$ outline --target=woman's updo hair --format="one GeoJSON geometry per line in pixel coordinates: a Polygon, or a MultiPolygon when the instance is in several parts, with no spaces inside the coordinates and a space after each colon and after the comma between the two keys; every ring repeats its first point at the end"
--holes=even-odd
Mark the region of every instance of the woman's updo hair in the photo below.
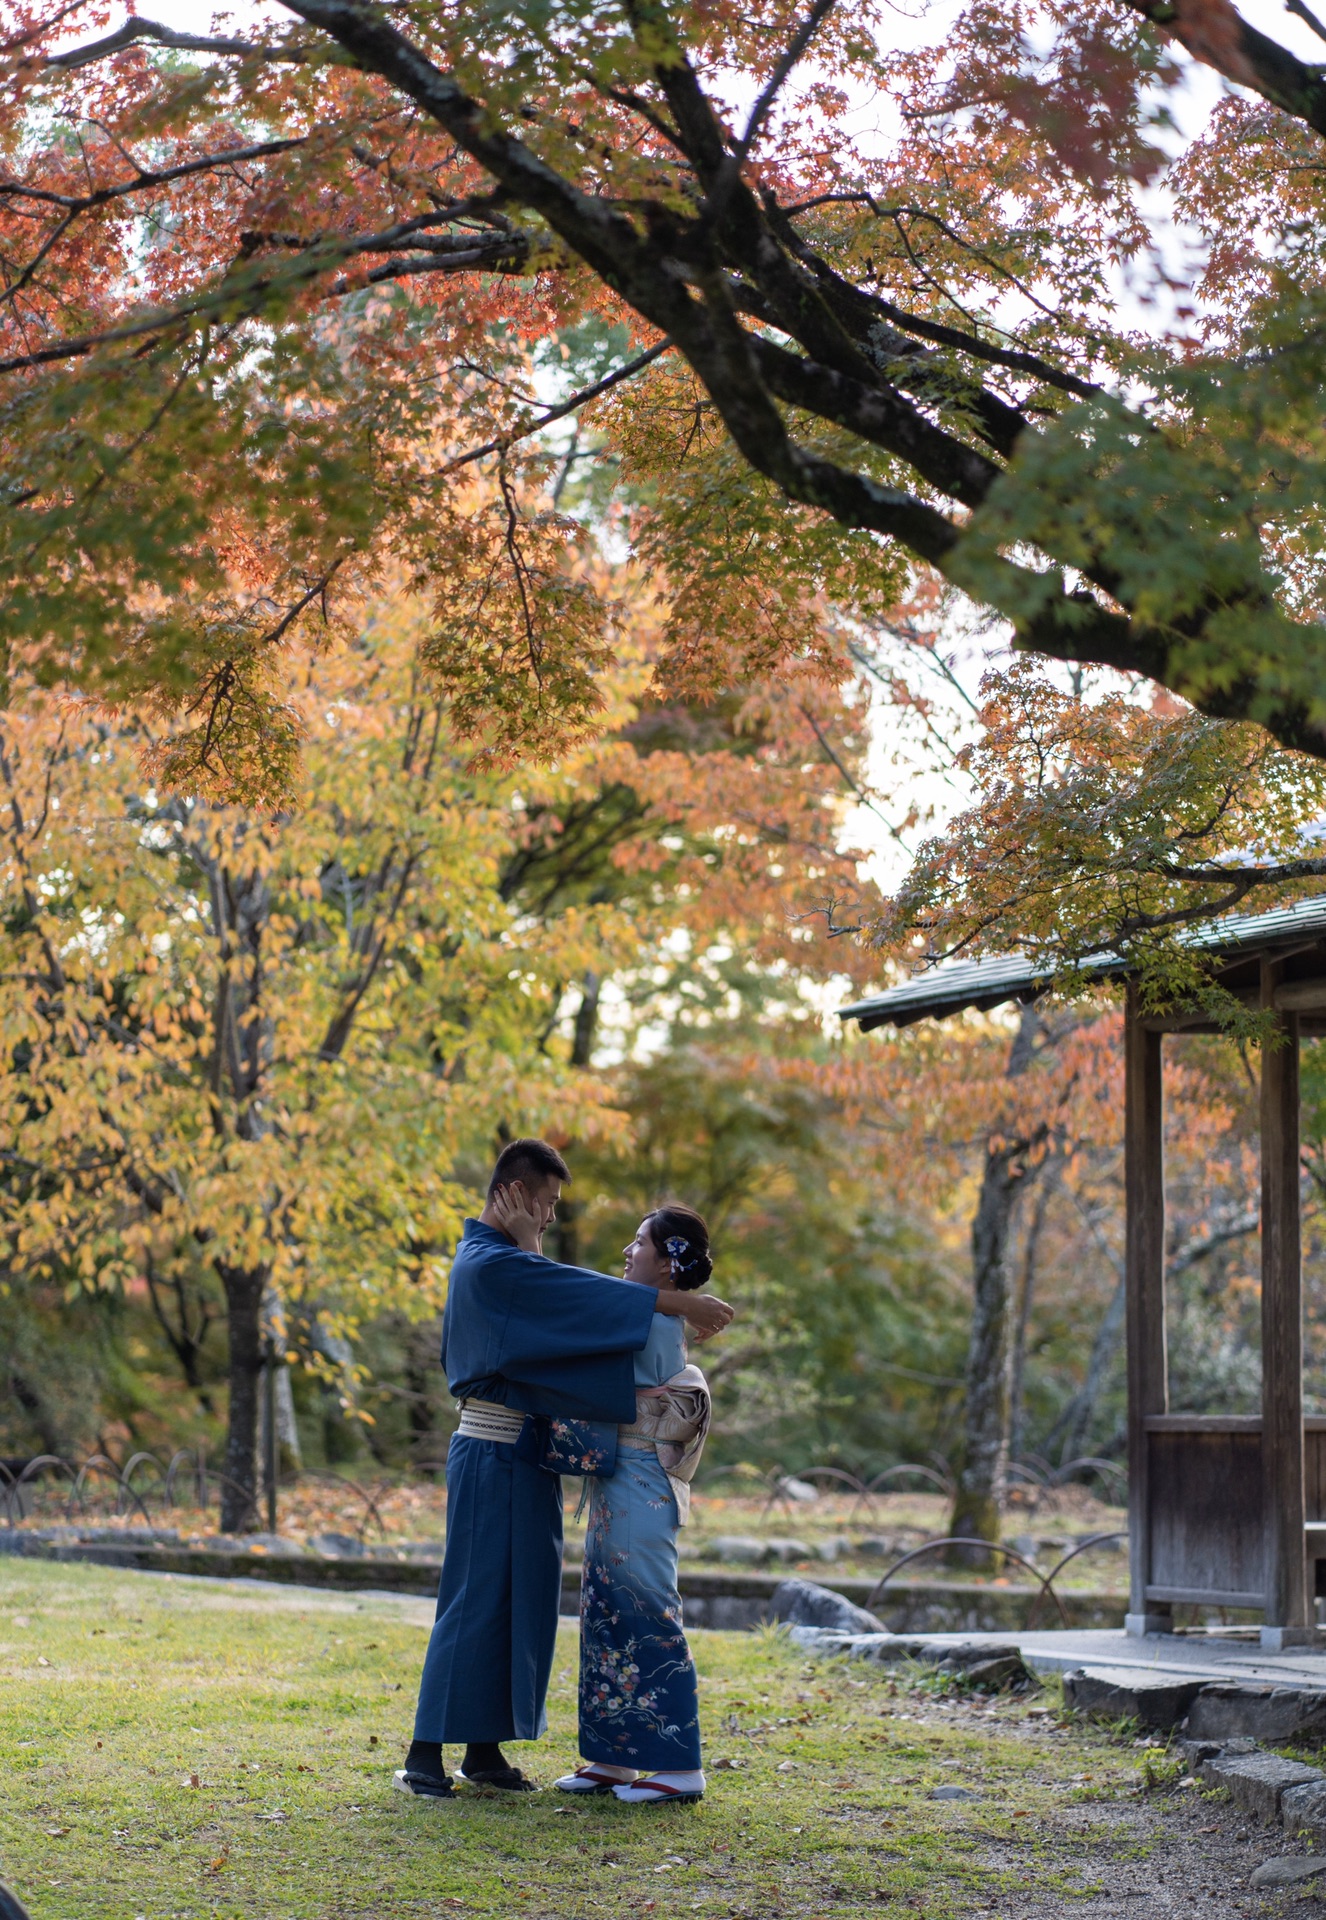
{"type": "Polygon", "coordinates": [[[673,1286],[679,1290],[696,1290],[707,1283],[712,1273],[708,1229],[702,1217],[691,1208],[670,1204],[659,1208],[650,1215],[648,1223],[649,1238],[659,1254],[670,1262],[673,1286]]]}

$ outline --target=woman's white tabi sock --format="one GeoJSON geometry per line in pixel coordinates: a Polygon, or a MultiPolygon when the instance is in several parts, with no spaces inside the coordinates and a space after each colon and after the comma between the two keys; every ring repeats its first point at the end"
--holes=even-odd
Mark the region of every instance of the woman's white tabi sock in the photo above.
{"type": "Polygon", "coordinates": [[[628,1784],[614,1789],[616,1798],[632,1803],[666,1800],[680,1796],[697,1796],[705,1792],[706,1780],[703,1770],[685,1771],[656,1772],[643,1776],[628,1784]]]}
{"type": "Polygon", "coordinates": [[[610,1786],[633,1783],[638,1776],[638,1770],[616,1766],[608,1763],[583,1762],[575,1772],[558,1780],[555,1784],[555,1790],[561,1792],[572,1792],[601,1791],[610,1786]]]}

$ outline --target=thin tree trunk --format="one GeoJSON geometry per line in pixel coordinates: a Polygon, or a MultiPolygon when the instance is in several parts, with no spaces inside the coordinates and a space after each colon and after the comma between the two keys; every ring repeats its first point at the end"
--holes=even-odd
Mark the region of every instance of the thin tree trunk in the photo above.
{"type": "Polygon", "coordinates": [[[1048,1180],[1042,1185],[1026,1235],[1018,1292],[1011,1372],[1009,1428],[1009,1460],[1019,1460],[1025,1449],[1025,1373],[1030,1321],[1035,1294],[1038,1249],[1053,1191],[1053,1182],[1048,1180]]]}
{"type": "MultiPolygon", "coordinates": [[[[1016,1200],[1028,1181],[1031,1139],[1020,1138],[987,1145],[979,1200],[972,1225],[973,1307],[965,1383],[962,1438],[949,1531],[952,1536],[998,1541],[1007,1477],[1011,1391],[1010,1239],[1016,1200]]],[[[1026,1006],[1010,1051],[1007,1078],[1019,1077],[1031,1062],[1039,1021],[1034,1006],[1026,1006]]],[[[956,1564],[985,1565],[991,1557],[977,1548],[953,1548],[949,1556],[956,1564]]]]}
{"type": "MultiPolygon", "coordinates": [[[[1011,1378],[1009,1239],[1015,1201],[1024,1178],[1022,1142],[1016,1142],[988,1151],[972,1233],[974,1300],[965,1381],[964,1427],[950,1535],[998,1541],[1007,1474],[1011,1378]]],[[[961,1564],[984,1565],[990,1557],[974,1549],[955,1548],[951,1557],[961,1564]]]]}
{"type": "Polygon", "coordinates": [[[245,1269],[217,1259],[216,1268],[226,1293],[228,1320],[229,1384],[228,1426],[221,1505],[221,1531],[232,1533],[254,1529],[258,1515],[257,1448],[263,1360],[262,1301],[269,1274],[266,1266],[245,1269]]]}
{"type": "Polygon", "coordinates": [[[144,1276],[155,1317],[180,1366],[187,1385],[197,1395],[201,1408],[210,1415],[215,1410],[212,1396],[202,1381],[200,1359],[214,1317],[201,1293],[192,1313],[187,1279],[179,1275],[163,1276],[158,1273],[155,1262],[149,1254],[144,1263],[144,1276]],[[174,1301],[175,1319],[167,1311],[166,1298],[174,1301]]]}

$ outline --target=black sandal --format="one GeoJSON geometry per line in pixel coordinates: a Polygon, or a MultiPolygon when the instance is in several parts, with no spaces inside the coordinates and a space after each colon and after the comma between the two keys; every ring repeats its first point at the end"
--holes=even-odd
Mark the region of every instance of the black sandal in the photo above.
{"type": "Polygon", "coordinates": [[[502,1768],[478,1770],[468,1773],[459,1768],[457,1777],[469,1785],[479,1787],[490,1787],[506,1791],[527,1792],[536,1790],[535,1784],[527,1779],[518,1767],[508,1765],[502,1768]]]}
{"type": "Polygon", "coordinates": [[[439,1799],[454,1797],[454,1789],[451,1779],[444,1775],[439,1776],[400,1768],[393,1775],[393,1785],[396,1789],[420,1798],[439,1799]]]}

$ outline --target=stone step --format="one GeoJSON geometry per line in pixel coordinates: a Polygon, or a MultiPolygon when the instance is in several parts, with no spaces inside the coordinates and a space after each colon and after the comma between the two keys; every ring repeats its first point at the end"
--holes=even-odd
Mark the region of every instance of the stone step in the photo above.
{"type": "Polygon", "coordinates": [[[1302,1738],[1319,1739],[1326,1737],[1326,1690],[1245,1683],[1207,1684],[1198,1693],[1189,1711],[1187,1732],[1190,1738],[1218,1740],[1247,1735],[1276,1746],[1302,1738]]]}
{"type": "Polygon", "coordinates": [[[1326,1776],[1320,1770],[1263,1750],[1239,1751],[1227,1747],[1199,1761],[1195,1769],[1198,1778],[1210,1785],[1226,1788],[1236,1803],[1266,1823],[1279,1822],[1282,1816],[1282,1800],[1288,1791],[1304,1786],[1326,1783],[1326,1776]]]}
{"type": "Polygon", "coordinates": [[[1169,1731],[1187,1715],[1206,1684],[1200,1676],[1185,1678],[1144,1668],[1110,1668],[1085,1667],[1064,1675],[1064,1700],[1072,1711],[1100,1720],[1133,1719],[1146,1731],[1169,1731]]]}

